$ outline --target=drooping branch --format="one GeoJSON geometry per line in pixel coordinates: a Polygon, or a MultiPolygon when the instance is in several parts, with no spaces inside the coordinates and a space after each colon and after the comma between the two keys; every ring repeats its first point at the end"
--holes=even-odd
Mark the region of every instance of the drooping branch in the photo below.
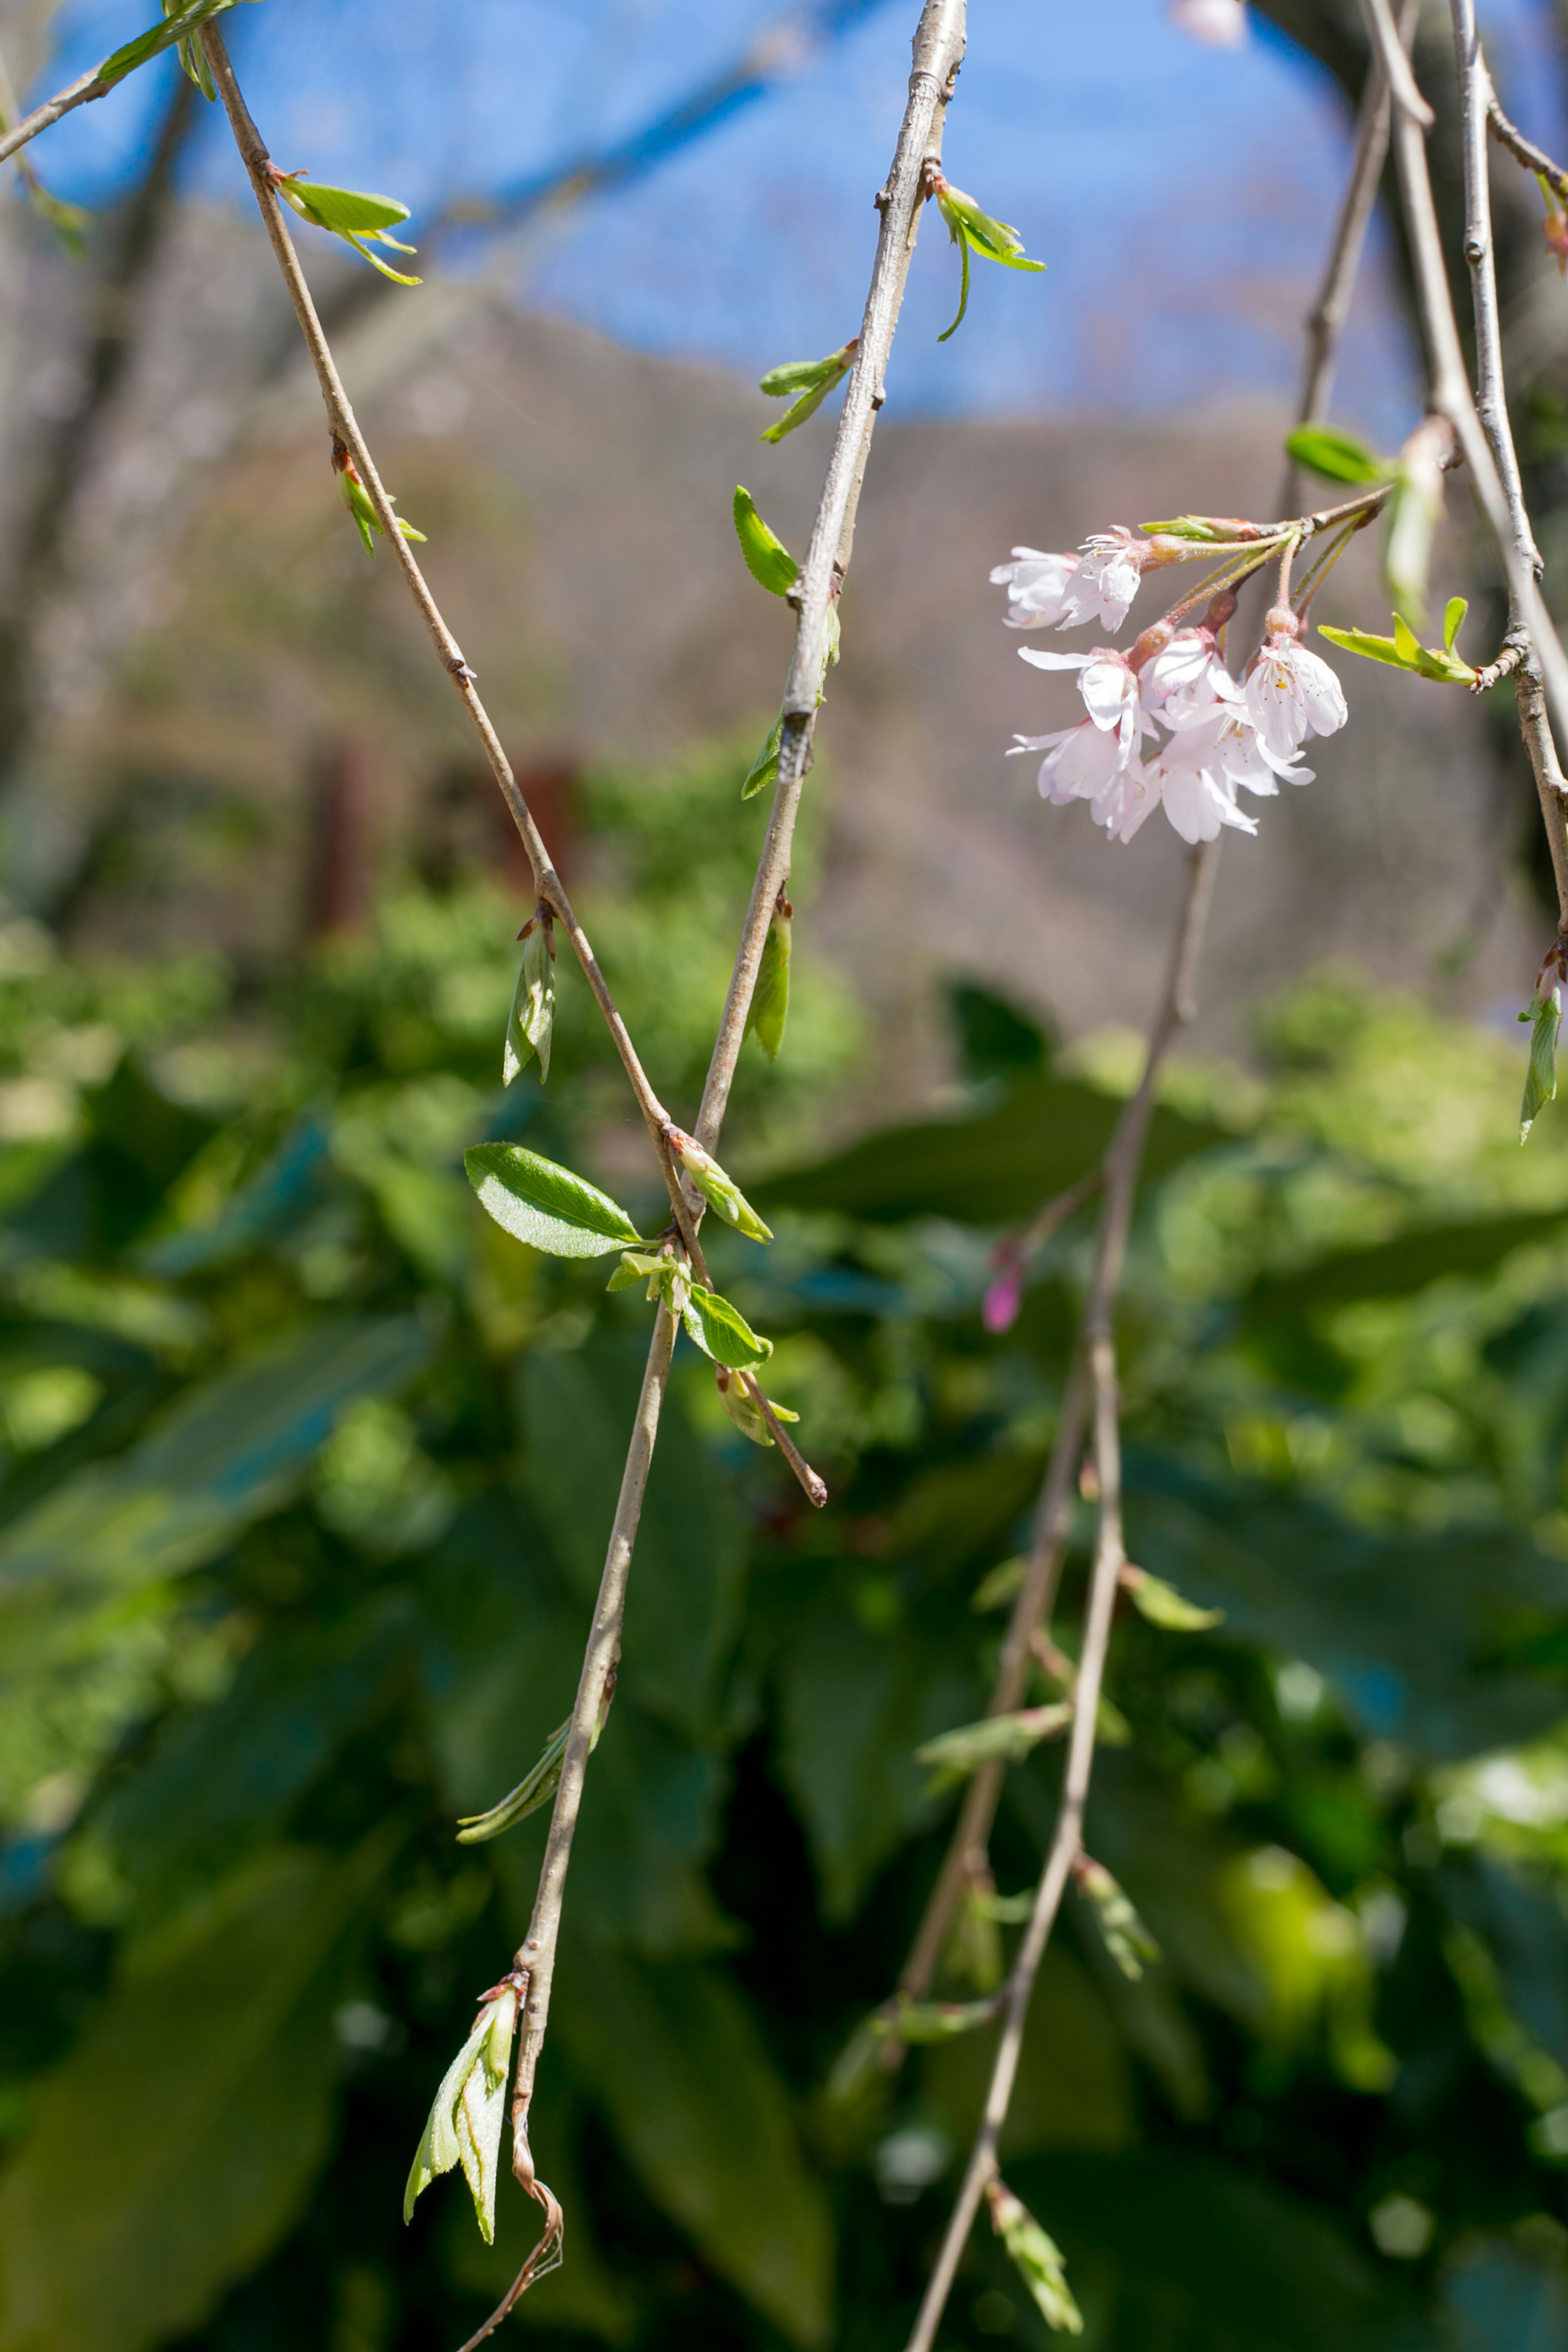
{"type": "MultiPolygon", "coordinates": [[[[1507,404],[1489,196],[1488,127],[1517,152],[1519,135],[1500,114],[1479,37],[1472,0],[1450,0],[1463,106],[1466,204],[1465,251],[1471,271],[1477,369],[1476,408],[1503,488],[1515,569],[1538,584],[1543,569],[1528,513],[1507,404]]],[[[1545,704],[1541,665],[1531,630],[1531,614],[1510,577],[1508,651],[1517,650],[1514,686],[1521,734],[1534,775],[1558,897],[1560,931],[1568,929],[1568,796],[1545,704]]]]}
{"type": "MultiPolygon", "coordinates": [[[[1485,105],[1485,121],[1492,136],[1527,169],[1543,178],[1559,196],[1568,200],[1568,174],[1551,157],[1527,139],[1502,110],[1494,91],[1490,91],[1485,105]]],[[[1457,29],[1457,36],[1463,43],[1465,37],[1457,29]]]]}
{"type": "MultiPolygon", "coordinates": [[[[816,708],[815,690],[828,606],[847,565],[854,515],[915,238],[928,160],[940,157],[942,126],[964,47],[964,0],[927,0],[915,34],[909,94],[892,168],[878,200],[881,221],[858,357],[838,425],[806,563],[795,592],[799,614],[790,684],[810,673],[814,692],[804,713],[786,705],[784,740],[764,843],[696,1130],[698,1142],[710,1151],[718,1140],[772,909],[787,874],[816,708]]],[[[527,1982],[512,2105],[514,2172],[531,2189],[536,2187],[528,2138],[529,2111],[547,2026],[569,1864],[590,1753],[608,1675],[618,1661],[630,1564],[673,1349],[674,1318],[659,1308],[566,1744],[528,1937],[516,1955],[515,1969],[527,1982]]],[[[479,2336],[488,2334],[524,2291],[531,2274],[527,2265],[479,2336]]]]}

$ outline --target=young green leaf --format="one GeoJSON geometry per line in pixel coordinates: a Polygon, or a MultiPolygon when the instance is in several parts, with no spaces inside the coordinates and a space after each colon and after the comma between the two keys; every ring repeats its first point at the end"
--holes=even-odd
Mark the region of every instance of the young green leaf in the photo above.
{"type": "Polygon", "coordinates": [[[1545,998],[1538,992],[1526,1012],[1518,1017],[1531,1024],[1530,1053],[1521,1106],[1520,1136],[1521,1144],[1526,1140],[1536,1118],[1546,1103],[1554,1100],[1557,1087],[1556,1054],[1562,1018],[1562,990],[1554,985],[1545,998]]]}
{"type": "Polygon", "coordinates": [[[971,1601],[971,1609],[978,1613],[984,1613],[1012,1600],[1022,1587],[1027,1566],[1026,1558],[1019,1556],[1005,1560],[986,1572],[975,1589],[971,1601]]]}
{"type": "Polygon", "coordinates": [[[1261,536],[1257,526],[1238,519],[1190,515],[1184,515],[1177,518],[1142,522],[1137,528],[1146,535],[1173,538],[1197,543],[1228,542],[1251,540],[1261,536]]]}
{"type": "Polygon", "coordinates": [[[111,54],[98,68],[97,79],[108,89],[170,47],[185,43],[205,21],[235,5],[235,0],[186,0],[186,5],[175,8],[164,19],[111,54]]]}
{"type": "Polygon", "coordinates": [[[442,2078],[405,2185],[403,2212],[405,2223],[411,2220],[416,2198],[435,2178],[460,2164],[470,2189],[480,2231],[487,2244],[493,2242],[495,2195],[511,2049],[519,2007],[518,1988],[509,1982],[486,2000],[467,2042],[442,2078]]]}
{"type": "Polygon", "coordinates": [[[734,526],[746,565],[752,577],[773,595],[785,597],[798,575],[798,565],[759,514],[749,490],[739,485],[734,491],[732,512],[734,526]]]}
{"type": "MultiPolygon", "coordinates": [[[[468,1845],[489,1841],[554,1801],[572,1724],[569,1717],[550,1737],[541,1755],[521,1782],[482,1815],[460,1818],[456,1841],[468,1845]]],[[[615,1694],[616,1674],[609,1675],[590,1748],[591,1754],[601,1738],[615,1694]]]]}
{"type": "Polygon", "coordinates": [[[776,782],[784,719],[782,709],[761,750],[752,762],[742,783],[741,797],[744,802],[776,782]]]}
{"type": "Polygon", "coordinates": [[[1395,468],[1360,437],[1339,427],[1321,423],[1307,423],[1286,436],[1285,449],[1294,462],[1331,481],[1355,486],[1374,484],[1390,478],[1395,468]]]}
{"type": "Polygon", "coordinates": [[[868,2021],[869,2031],[879,2039],[896,2039],[912,2045],[941,2044],[992,2024],[1000,2012],[994,1997],[966,2003],[918,2003],[900,1993],[889,2011],[877,2012],[868,2021]]]}
{"type": "Polygon", "coordinates": [[[994,1994],[1005,1975],[1002,1943],[993,1909],[994,1889],[970,1880],[965,1884],[948,1938],[942,1963],[945,1973],[970,1984],[980,1996],[994,1994]]]}
{"type": "Polygon", "coordinates": [[[753,1333],[737,1308],[720,1295],[691,1285],[687,1290],[680,1311],[689,1337],[717,1363],[732,1370],[752,1370],[762,1364],[773,1352],[773,1342],[753,1333]]]}
{"type": "Polygon", "coordinates": [[[972,197],[945,180],[939,172],[931,172],[929,185],[949,230],[950,238],[961,250],[961,298],[958,314],[938,341],[947,341],[956,331],[965,314],[969,294],[971,251],[1007,268],[1032,272],[1044,271],[1046,265],[1024,256],[1022,236],[1016,228],[986,214],[972,197]]]}
{"type": "MultiPolygon", "coordinates": [[[[737,1373],[716,1362],[715,1378],[717,1392],[727,1416],[749,1441],[763,1447],[771,1447],[776,1443],[763,1416],[737,1373]]],[[[769,1408],[778,1422],[798,1423],[798,1414],[769,1399],[769,1408]]]]}
{"type": "Polygon", "coordinates": [[[1023,1760],[1040,1741],[1063,1732],[1072,1721],[1073,1705],[1066,1700],[985,1718],[931,1739],[915,1751],[918,1762],[936,1767],[946,1776],[963,1776],[994,1759],[1013,1764],[1023,1760]]]}
{"type": "Polygon", "coordinates": [[[764,443],[776,444],[813,415],[852,365],[859,339],[856,338],[840,349],[817,361],[786,363],[769,371],[760,381],[759,389],[771,398],[787,398],[797,395],[788,412],[760,436],[764,443]]]}
{"type": "Polygon", "coordinates": [[[423,280],[402,273],[383,262],[370,247],[373,243],[404,254],[416,251],[390,234],[392,227],[410,218],[409,209],[396,200],[371,193],[307,183],[304,173],[282,173],[269,166],[269,176],[280,198],[303,218],[349,244],[387,278],[404,286],[418,286],[423,280]]]}
{"type": "Polygon", "coordinates": [[[606,1292],[619,1292],[646,1283],[649,1303],[669,1292],[673,1307],[679,1307],[676,1285],[683,1280],[681,1269],[674,1256],[657,1249],[624,1250],[620,1263],[606,1283],[606,1292]]]}
{"type": "Polygon", "coordinates": [[[522,930],[523,952],[508,1020],[503,1053],[503,1084],[510,1085],[531,1054],[538,1058],[542,1084],[548,1078],[554,1011],[553,963],[555,954],[552,917],[542,906],[522,930]]]}
{"type": "Polygon", "coordinates": [[[623,1209],[583,1178],[520,1146],[489,1142],[468,1150],[464,1158],[468,1179],[482,1205],[500,1226],[531,1246],[563,1257],[591,1257],[629,1245],[641,1246],[643,1242],[623,1209]]]}
{"type": "Polygon", "coordinates": [[[985,2197],[993,2226],[1047,2326],[1055,2332],[1080,2335],[1084,2322],[1067,2280],[1064,2263],[1058,2248],[1021,2201],[998,2177],[986,2183],[985,2197]]]}
{"type": "Polygon", "coordinates": [[[1074,1865],[1074,1880],[1092,1908],[1109,1953],[1122,1974],[1133,1982],[1142,1978],[1145,1964],[1159,1960],[1161,1950],[1117,1880],[1101,1865],[1081,1853],[1074,1865]]]}
{"type": "Polygon", "coordinates": [[[1433,536],[1441,514],[1441,474],[1426,463],[1399,466],[1385,512],[1386,529],[1383,562],[1385,584],[1394,611],[1414,625],[1425,625],[1426,587],[1433,536]]]}
{"type": "Polygon", "coordinates": [[[770,1061],[776,1061],[782,1045],[788,1011],[793,908],[782,887],[764,941],[753,993],[745,1025],[745,1034],[754,1034],[770,1061]]]}
{"type": "Polygon", "coordinates": [[[1140,1568],[1126,1563],[1120,1571],[1120,1581],[1141,1614],[1151,1622],[1166,1630],[1187,1632],[1205,1630],[1223,1622],[1226,1612],[1220,1609],[1205,1609],[1187,1601],[1174,1586],[1140,1568]]]}
{"type": "Polygon", "coordinates": [[[1445,614],[1444,642],[1445,650],[1451,653],[1468,611],[1468,599],[1456,595],[1448,600],[1445,614]]]}
{"type": "Polygon", "coordinates": [[[717,1213],[726,1222],[751,1239],[764,1243],[773,1240],[772,1233],[718,1163],[689,1136],[672,1125],[666,1129],[666,1139],[682,1169],[717,1213]]]}
{"type": "Polygon", "coordinates": [[[1395,667],[1435,682],[1468,686],[1473,683],[1477,673],[1446,645],[1440,647],[1422,646],[1402,615],[1394,615],[1394,635],[1385,638],[1357,629],[1342,629],[1321,624],[1318,634],[1347,651],[1395,667]]]}
{"type": "MultiPolygon", "coordinates": [[[[332,462],[340,494],[355,522],[367,553],[374,555],[374,534],[384,536],[382,521],[362,481],[349,448],[340,436],[332,436],[332,462]]],[[[425,535],[403,518],[395,518],[399,533],[408,541],[425,543],[425,535]]]]}

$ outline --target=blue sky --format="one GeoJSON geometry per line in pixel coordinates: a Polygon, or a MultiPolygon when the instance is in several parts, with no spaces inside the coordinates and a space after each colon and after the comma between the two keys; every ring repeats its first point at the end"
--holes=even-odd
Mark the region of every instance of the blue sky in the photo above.
{"type": "MultiPolygon", "coordinates": [[[[957,263],[932,213],[922,233],[890,384],[891,413],[907,416],[1111,411],[1142,418],[1288,396],[1299,369],[1300,315],[1320,263],[1347,152],[1337,96],[1264,25],[1238,52],[1204,50],[1166,24],[1162,0],[973,0],[968,56],[947,132],[949,175],[1022,230],[1044,278],[977,267],[968,320],[951,343],[935,342],[956,304],[957,263]]],[[[735,54],[788,9],[781,0],[433,0],[391,8],[364,0],[262,0],[226,20],[250,100],[275,158],[325,180],[387,190],[423,213],[457,194],[489,194],[591,142],[621,133],[735,54]]],[[[884,173],[904,95],[914,0],[886,0],[807,68],[629,190],[579,205],[533,234],[517,268],[518,300],[573,317],[647,351],[715,361],[747,374],[832,347],[855,331],[875,233],[870,200],[884,173]]],[[[155,68],[70,118],[33,151],[55,186],[90,203],[123,182],[156,102],[155,68]]],[[[1402,331],[1384,322],[1376,256],[1348,343],[1338,410],[1386,441],[1410,418],[1416,395],[1402,331]]],[[[1538,0],[1501,0],[1484,16],[1499,79],[1528,129],[1554,141],[1562,126],[1544,9],[1538,0]]],[[[79,0],[41,89],[102,54],[145,21],[150,0],[79,0]]],[[[205,194],[238,200],[237,163],[214,121],[191,168],[205,194]]],[[[468,266],[448,247],[439,267],[468,266]]]]}

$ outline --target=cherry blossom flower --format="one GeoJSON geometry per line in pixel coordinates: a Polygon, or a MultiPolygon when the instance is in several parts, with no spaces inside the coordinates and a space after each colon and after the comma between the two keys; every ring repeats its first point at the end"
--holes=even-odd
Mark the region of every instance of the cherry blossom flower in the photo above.
{"type": "Polygon", "coordinates": [[[1237,692],[1218,654],[1212,631],[1205,626],[1180,630],[1143,665],[1141,674],[1141,692],[1145,709],[1157,710],[1169,723],[1175,724],[1178,712],[1206,710],[1220,695],[1237,692]]]}
{"type": "Polygon", "coordinates": [[[1277,610],[1268,614],[1267,638],[1247,676],[1246,693],[1248,712],[1265,750],[1284,761],[1292,759],[1308,735],[1329,735],[1346,723],[1348,711],[1341,684],[1328,663],[1296,641],[1299,624],[1292,614],[1277,610]]]}
{"type": "Polygon", "coordinates": [[[1206,47],[1237,47],[1247,41],[1248,27],[1244,0],[1173,0],[1168,13],[1171,23],[1206,47]]]}
{"type": "Polygon", "coordinates": [[[1088,800],[1094,821],[1104,825],[1115,839],[1130,840],[1158,801],[1140,761],[1117,731],[1101,730],[1087,719],[1077,726],[1037,737],[1017,737],[1008,756],[1037,751],[1047,751],[1037,776],[1040,795],[1057,806],[1078,799],[1088,800]]]}
{"type": "Polygon", "coordinates": [[[1010,562],[994,567],[989,575],[993,584],[1005,585],[1009,594],[1006,625],[1018,628],[1078,626],[1093,620],[1112,632],[1121,627],[1138,588],[1142,569],[1154,550],[1122,525],[1092,536],[1074,554],[1053,553],[1016,546],[1010,562]]]}
{"type": "Polygon", "coordinates": [[[992,584],[1006,585],[1009,600],[1005,624],[1016,629],[1063,625],[1068,604],[1068,584],[1079,565],[1080,552],[1049,553],[1021,546],[1012,549],[1012,562],[994,567],[989,575],[992,584]]]}
{"type": "Polygon", "coordinates": [[[1112,648],[1096,647],[1085,655],[1053,653],[1031,647],[1019,649],[1019,658],[1043,670],[1078,670],[1080,693],[1094,727],[1118,733],[1125,751],[1130,751],[1137,738],[1140,722],[1139,677],[1125,656],[1112,648]]]}

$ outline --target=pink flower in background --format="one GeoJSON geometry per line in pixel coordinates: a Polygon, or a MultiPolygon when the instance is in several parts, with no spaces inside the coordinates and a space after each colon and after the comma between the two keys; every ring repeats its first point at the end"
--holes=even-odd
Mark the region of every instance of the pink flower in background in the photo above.
{"type": "Polygon", "coordinates": [[[1173,0],[1168,13],[1171,23],[1204,45],[1217,47],[1235,47],[1244,44],[1249,36],[1244,0],[1173,0]]]}
{"type": "Polygon", "coordinates": [[[993,1281],[984,1293],[982,1308],[983,1326],[988,1333],[998,1336],[1010,1328],[1020,1312],[1023,1289],[1024,1271],[1022,1265],[1016,1265],[1005,1270],[993,1281]]]}
{"type": "Polygon", "coordinates": [[[1009,600],[1005,624],[1016,629],[1062,625],[1068,607],[1068,584],[1079,565],[1079,552],[1049,553],[1021,546],[1012,549],[1012,562],[994,567],[989,575],[992,584],[1006,585],[1009,600]]]}
{"type": "Polygon", "coordinates": [[[1247,709],[1266,751],[1283,760],[1292,759],[1309,734],[1328,735],[1344,725],[1349,715],[1341,684],[1328,663],[1296,641],[1294,615],[1270,614],[1267,642],[1256,657],[1246,684],[1247,709]]]}

